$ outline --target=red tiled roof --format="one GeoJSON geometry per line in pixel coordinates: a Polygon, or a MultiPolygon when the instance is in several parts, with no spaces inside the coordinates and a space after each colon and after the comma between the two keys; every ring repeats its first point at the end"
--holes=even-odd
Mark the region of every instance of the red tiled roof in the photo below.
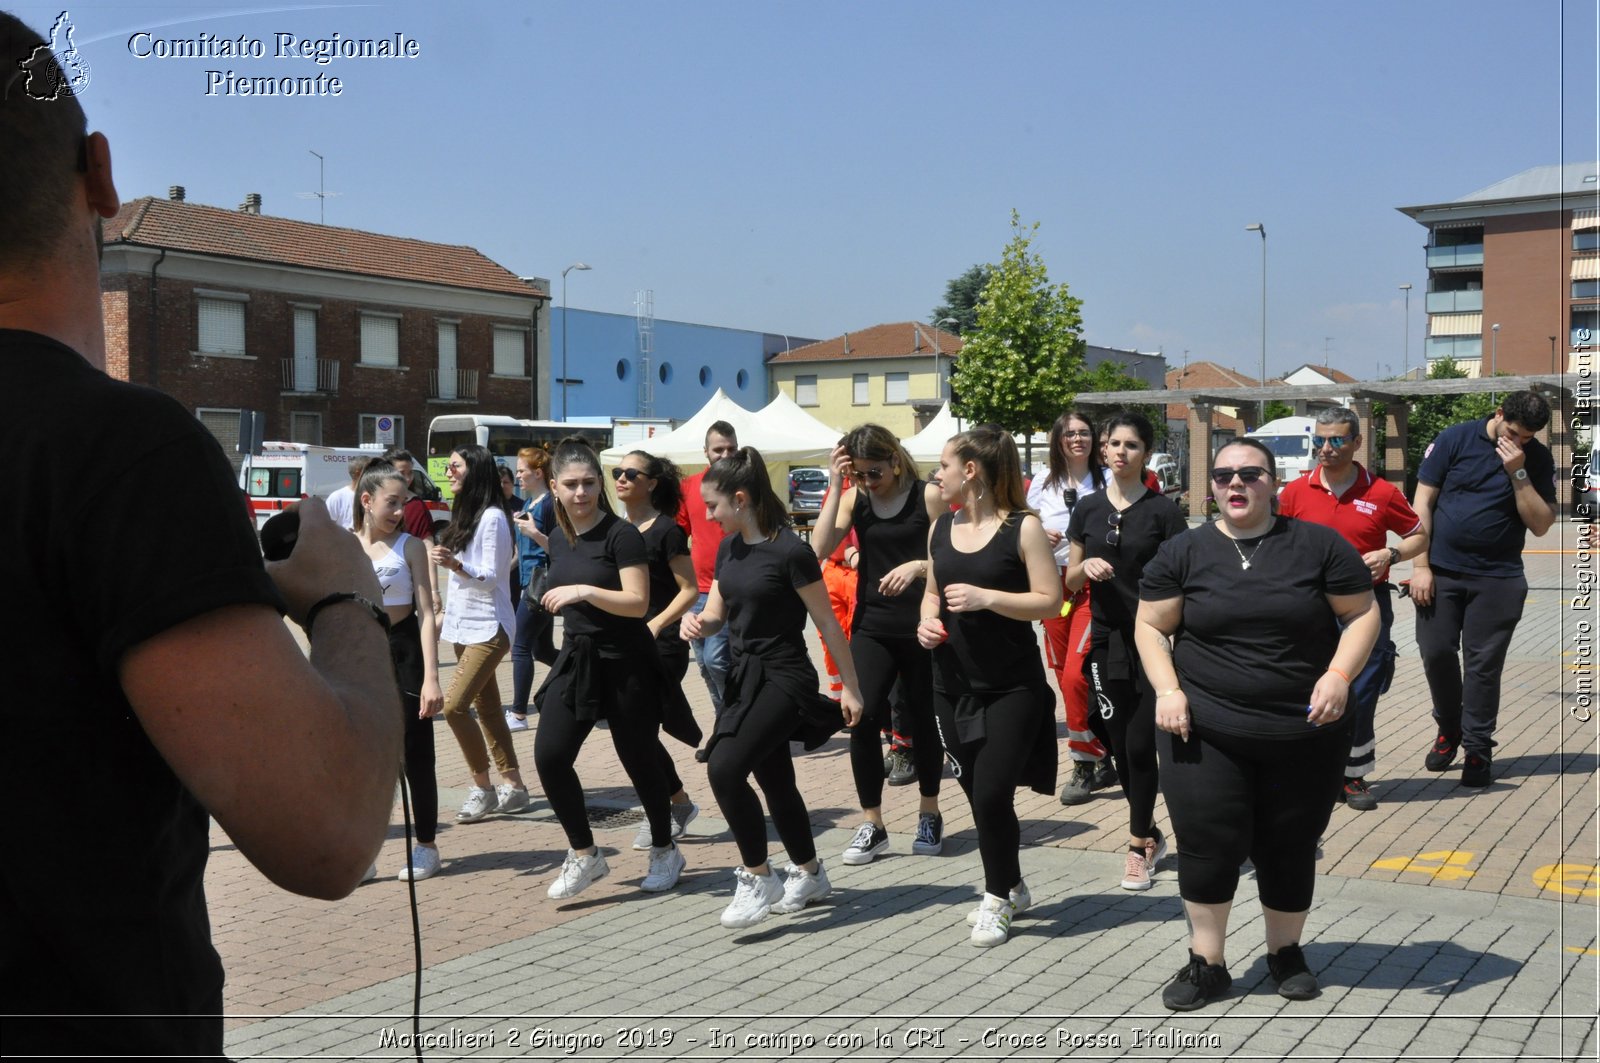
{"type": "Polygon", "coordinates": [[[146,196],[123,205],[105,227],[107,245],[121,242],[195,253],[525,296],[549,297],[471,247],[435,243],[146,196]]]}
{"type": "Polygon", "coordinates": [[[934,354],[934,336],[937,335],[939,353],[946,355],[955,354],[962,348],[962,340],[955,334],[935,326],[908,321],[879,325],[787,351],[770,359],[769,364],[805,363],[821,361],[924,357],[934,354]]]}
{"type": "Polygon", "coordinates": [[[1176,389],[1202,387],[1250,387],[1259,386],[1257,380],[1210,361],[1197,361],[1178,368],[1169,369],[1166,375],[1166,387],[1176,389]]]}

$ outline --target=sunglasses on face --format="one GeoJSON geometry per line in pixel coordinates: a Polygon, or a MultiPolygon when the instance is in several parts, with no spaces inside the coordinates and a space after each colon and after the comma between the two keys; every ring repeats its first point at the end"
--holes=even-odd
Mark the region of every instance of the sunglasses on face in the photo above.
{"type": "Polygon", "coordinates": [[[1086,439],[1091,438],[1092,434],[1089,430],[1069,430],[1062,433],[1062,437],[1068,439],[1086,439]]]}
{"type": "Polygon", "coordinates": [[[1120,543],[1120,527],[1123,515],[1121,511],[1114,511],[1108,518],[1109,528],[1105,540],[1107,544],[1114,547],[1120,543]]]}
{"type": "Polygon", "coordinates": [[[626,479],[630,484],[640,479],[645,477],[646,474],[640,470],[629,468],[618,467],[613,469],[611,474],[614,481],[619,481],[626,479]]]}
{"type": "Polygon", "coordinates": [[[1217,487],[1227,487],[1236,475],[1246,485],[1253,484],[1267,474],[1267,470],[1257,466],[1245,466],[1234,469],[1230,468],[1214,468],[1211,472],[1211,480],[1217,487]]]}
{"type": "Polygon", "coordinates": [[[853,472],[853,477],[859,481],[871,483],[877,483],[888,474],[887,470],[880,468],[870,468],[863,470],[857,470],[853,472]]]}
{"type": "Polygon", "coordinates": [[[1314,450],[1320,450],[1326,445],[1338,449],[1343,448],[1349,441],[1349,437],[1342,435],[1327,436],[1327,437],[1312,435],[1311,440],[1314,450]]]}

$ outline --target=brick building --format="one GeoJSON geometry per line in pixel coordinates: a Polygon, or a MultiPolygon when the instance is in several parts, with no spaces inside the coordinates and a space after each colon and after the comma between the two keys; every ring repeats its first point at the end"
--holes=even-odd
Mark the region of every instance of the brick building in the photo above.
{"type": "Polygon", "coordinates": [[[395,442],[421,450],[431,418],[448,412],[480,412],[525,417],[548,416],[549,400],[538,382],[548,379],[548,282],[523,280],[470,247],[439,244],[261,215],[257,195],[236,211],[185,202],[176,185],[167,200],[148,196],[126,204],[106,225],[101,289],[107,336],[107,370],[112,376],[161,389],[193,411],[232,453],[242,408],[264,412],[266,438],[335,445],[375,442],[378,418],[395,418],[395,442]]]}

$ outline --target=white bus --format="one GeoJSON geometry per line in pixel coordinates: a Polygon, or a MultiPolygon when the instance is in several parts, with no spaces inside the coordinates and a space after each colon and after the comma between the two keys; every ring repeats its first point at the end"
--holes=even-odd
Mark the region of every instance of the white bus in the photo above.
{"type": "Polygon", "coordinates": [[[485,447],[499,464],[514,466],[518,450],[530,446],[553,447],[556,442],[569,435],[582,435],[597,452],[612,446],[613,430],[609,424],[580,424],[522,419],[499,415],[470,414],[436,416],[429,426],[426,456],[426,471],[448,501],[450,497],[448,481],[444,474],[450,454],[457,448],[474,443],[485,447]]]}

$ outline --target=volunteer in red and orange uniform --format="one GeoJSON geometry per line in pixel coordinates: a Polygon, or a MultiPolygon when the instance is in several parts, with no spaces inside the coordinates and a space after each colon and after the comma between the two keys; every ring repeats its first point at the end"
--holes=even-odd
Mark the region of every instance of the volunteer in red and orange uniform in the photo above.
{"type": "Polygon", "coordinates": [[[1393,620],[1390,574],[1393,565],[1423,553],[1429,540],[1420,518],[1397,488],[1353,460],[1361,444],[1358,416],[1348,408],[1336,407],[1319,412],[1311,442],[1319,464],[1307,475],[1287,484],[1279,498],[1279,514],[1331,527],[1359,551],[1372,575],[1381,624],[1378,640],[1365,666],[1350,685],[1347,712],[1351,719],[1352,742],[1340,799],[1355,811],[1373,810],[1378,803],[1365,780],[1375,769],[1375,710],[1379,695],[1386,691],[1393,676],[1396,648],[1390,637],[1393,620]],[[1401,537],[1398,545],[1389,546],[1388,533],[1401,537]]]}

